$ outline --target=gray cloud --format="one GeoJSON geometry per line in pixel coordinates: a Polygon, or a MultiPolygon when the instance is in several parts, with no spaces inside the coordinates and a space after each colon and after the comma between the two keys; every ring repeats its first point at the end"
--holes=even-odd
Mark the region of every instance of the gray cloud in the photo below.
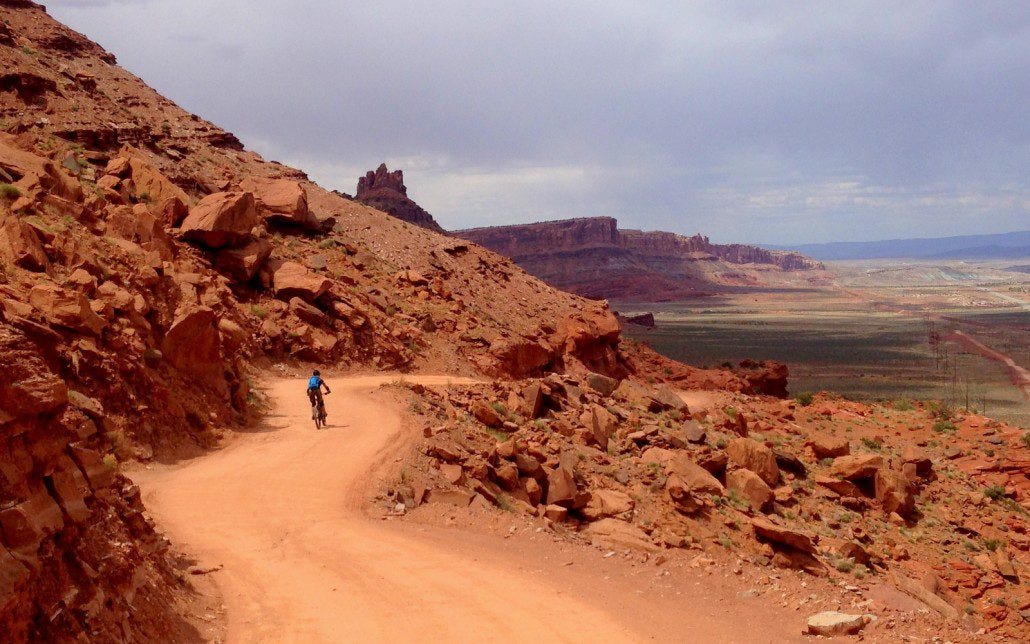
{"type": "Polygon", "coordinates": [[[300,166],[328,186],[351,191],[359,173],[382,162],[405,169],[410,194],[449,228],[601,213],[618,216],[625,226],[709,233],[714,239],[798,242],[1027,229],[1030,198],[1024,177],[1030,160],[1025,111],[1030,89],[1030,9],[1022,2],[708,3],[538,2],[328,3],[324,2],[152,0],[142,3],[49,2],[51,13],[115,51],[122,63],[174,100],[226,127],[264,155],[300,166]]]}

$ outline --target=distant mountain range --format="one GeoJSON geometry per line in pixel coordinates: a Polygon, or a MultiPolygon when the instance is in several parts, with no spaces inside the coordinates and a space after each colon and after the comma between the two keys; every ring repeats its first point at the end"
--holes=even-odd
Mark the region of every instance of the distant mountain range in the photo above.
{"type": "Polygon", "coordinates": [[[896,258],[931,259],[1018,259],[1030,257],[1030,230],[997,234],[958,236],[935,238],[898,239],[864,242],[839,242],[793,245],[764,245],[769,249],[793,250],[815,259],[824,261],[896,258]]]}

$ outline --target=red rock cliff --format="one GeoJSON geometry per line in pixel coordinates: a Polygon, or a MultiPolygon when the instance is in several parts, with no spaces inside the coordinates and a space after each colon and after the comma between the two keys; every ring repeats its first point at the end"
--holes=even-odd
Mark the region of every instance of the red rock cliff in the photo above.
{"type": "Polygon", "coordinates": [[[688,237],[669,232],[648,232],[637,230],[619,230],[616,219],[609,217],[595,217],[520,225],[463,230],[456,234],[510,257],[531,273],[557,286],[591,297],[663,300],[720,290],[726,285],[719,281],[718,272],[729,273],[730,265],[751,266],[782,271],[820,270],[823,265],[795,252],[775,251],[739,244],[726,245],[712,244],[707,237],[699,235],[688,237]]]}

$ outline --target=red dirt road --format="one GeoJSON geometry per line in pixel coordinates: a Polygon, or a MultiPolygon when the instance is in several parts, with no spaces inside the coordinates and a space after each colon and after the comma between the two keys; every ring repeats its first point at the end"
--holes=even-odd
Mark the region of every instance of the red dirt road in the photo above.
{"type": "MultiPolygon", "coordinates": [[[[565,580],[564,585],[541,582],[541,556],[453,530],[425,527],[413,531],[370,519],[361,509],[369,480],[406,443],[398,413],[369,394],[375,386],[398,378],[394,375],[333,381],[328,430],[316,432],[310,419],[310,408],[296,378],[268,383],[273,410],[263,431],[241,435],[223,450],[174,466],[154,466],[133,474],[160,529],[206,566],[224,566],[212,575],[223,596],[227,614],[226,636],[229,642],[413,641],[431,637],[447,641],[782,641],[799,639],[800,614],[761,603],[726,600],[735,596],[716,579],[702,578],[673,597],[648,597],[599,565],[568,568],[553,560],[544,574],[565,580]]],[[[443,385],[459,378],[419,377],[421,383],[443,385]]]]}

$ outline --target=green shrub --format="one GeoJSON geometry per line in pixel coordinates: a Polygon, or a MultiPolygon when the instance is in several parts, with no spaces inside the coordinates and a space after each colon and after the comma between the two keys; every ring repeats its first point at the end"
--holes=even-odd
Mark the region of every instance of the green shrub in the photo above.
{"type": "Polygon", "coordinates": [[[269,315],[269,310],[263,306],[258,304],[256,304],[251,306],[251,313],[256,317],[263,320],[269,315]]]}
{"type": "Polygon", "coordinates": [[[957,430],[957,427],[951,422],[947,420],[939,420],[934,423],[933,427],[933,431],[940,433],[954,434],[957,430]]]}
{"type": "Polygon", "coordinates": [[[985,488],[984,493],[986,497],[996,501],[1000,500],[1005,498],[1005,490],[1004,486],[996,485],[985,488]]]}
{"type": "Polygon", "coordinates": [[[14,185],[6,183],[0,183],[0,197],[13,201],[21,196],[21,191],[14,185]]]}
{"type": "Polygon", "coordinates": [[[893,406],[895,410],[900,411],[912,411],[914,408],[912,404],[909,400],[901,400],[895,402],[893,406]]]}
{"type": "Polygon", "coordinates": [[[812,404],[815,395],[811,392],[801,392],[794,397],[796,402],[802,406],[808,406],[812,404]]]}
{"type": "Polygon", "coordinates": [[[882,444],[879,440],[873,439],[866,437],[861,438],[861,443],[867,448],[873,451],[880,451],[882,448],[882,444]]]}

